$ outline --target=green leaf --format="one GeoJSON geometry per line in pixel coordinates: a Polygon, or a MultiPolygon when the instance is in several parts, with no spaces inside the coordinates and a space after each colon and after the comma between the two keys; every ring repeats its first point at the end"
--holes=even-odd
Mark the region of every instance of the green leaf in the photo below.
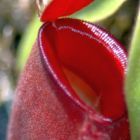
{"type": "Polygon", "coordinates": [[[129,56],[128,71],[126,79],[126,98],[128,109],[130,125],[131,132],[131,136],[132,140],[140,140],[140,5],[139,8],[139,12],[136,24],[134,31],[134,33],[131,45],[129,56]]]}
{"type": "Polygon", "coordinates": [[[82,19],[88,21],[92,21],[96,22],[104,19],[110,16],[117,11],[120,7],[126,0],[96,0],[87,7],[80,11],[75,14],[74,14],[70,17],[75,18],[82,19]]]}
{"type": "Polygon", "coordinates": [[[22,70],[25,65],[31,50],[33,45],[34,44],[38,34],[38,31],[41,25],[41,22],[40,22],[38,17],[36,15],[35,17],[32,21],[29,26],[26,30],[20,43],[18,52],[17,55],[18,53],[17,60],[17,70],[20,71],[22,70]]]}

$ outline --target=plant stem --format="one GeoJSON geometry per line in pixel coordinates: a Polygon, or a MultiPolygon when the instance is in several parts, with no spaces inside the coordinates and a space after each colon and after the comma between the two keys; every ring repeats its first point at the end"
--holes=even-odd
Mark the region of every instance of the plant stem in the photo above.
{"type": "Polygon", "coordinates": [[[131,46],[129,54],[128,71],[126,79],[126,98],[128,109],[129,119],[130,123],[131,137],[132,140],[140,140],[140,4],[139,2],[138,12],[138,16],[136,22],[135,29],[134,27],[134,32],[131,44],[131,46]]]}

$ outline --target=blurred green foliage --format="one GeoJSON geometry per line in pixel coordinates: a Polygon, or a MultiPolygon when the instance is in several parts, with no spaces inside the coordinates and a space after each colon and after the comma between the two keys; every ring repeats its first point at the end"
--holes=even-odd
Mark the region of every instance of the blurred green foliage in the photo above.
{"type": "Polygon", "coordinates": [[[19,50],[17,54],[17,68],[20,72],[23,69],[27,60],[33,45],[34,44],[38,34],[38,31],[41,25],[41,21],[40,23],[38,16],[35,16],[31,23],[29,25],[21,41],[19,46],[19,50]]]}

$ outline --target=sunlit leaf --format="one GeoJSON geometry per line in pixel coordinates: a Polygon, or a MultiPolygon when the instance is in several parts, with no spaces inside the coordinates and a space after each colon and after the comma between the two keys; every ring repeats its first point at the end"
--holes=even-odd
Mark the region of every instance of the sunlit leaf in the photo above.
{"type": "Polygon", "coordinates": [[[89,21],[99,21],[104,19],[110,16],[117,11],[120,7],[126,0],[95,0],[94,2],[84,9],[80,11],[73,15],[71,16],[74,18],[83,19],[89,21]]]}

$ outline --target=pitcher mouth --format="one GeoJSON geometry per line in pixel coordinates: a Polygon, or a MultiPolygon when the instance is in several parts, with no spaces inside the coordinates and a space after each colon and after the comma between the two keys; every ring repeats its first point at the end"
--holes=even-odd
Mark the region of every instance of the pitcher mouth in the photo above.
{"type": "Polygon", "coordinates": [[[92,114],[98,114],[102,119],[102,121],[110,123],[110,122],[119,120],[121,118],[126,115],[126,111],[123,92],[123,81],[127,63],[127,57],[125,52],[122,47],[112,36],[108,34],[105,30],[98,27],[93,24],[73,19],[60,19],[52,23],[50,22],[44,24],[41,28],[39,33],[38,42],[40,48],[40,52],[46,69],[50,74],[53,80],[56,84],[64,93],[73,103],[78,105],[82,110],[92,114]],[[87,100],[85,100],[78,94],[74,87],[79,88],[82,86],[80,90],[86,90],[82,96],[86,94],[87,100]],[[76,84],[72,84],[72,79],[75,79],[76,84]],[[90,105],[87,101],[90,97],[90,105]],[[94,105],[97,103],[97,106],[94,105]]]}

